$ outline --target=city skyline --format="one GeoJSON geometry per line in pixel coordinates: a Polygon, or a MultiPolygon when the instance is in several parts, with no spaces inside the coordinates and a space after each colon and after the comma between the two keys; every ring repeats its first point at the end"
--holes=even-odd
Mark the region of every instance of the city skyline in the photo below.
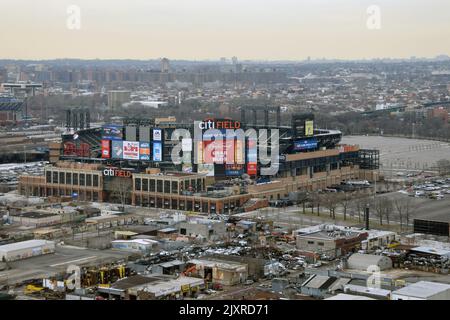
{"type": "Polygon", "coordinates": [[[42,60],[72,58],[77,59],[131,59],[146,60],[164,57],[174,60],[217,60],[221,57],[237,56],[241,60],[297,61],[308,59],[329,59],[352,60],[383,58],[405,59],[413,56],[429,58],[444,54],[450,54],[450,23],[446,15],[450,8],[450,3],[444,0],[423,1],[419,0],[390,2],[386,0],[370,1],[355,1],[305,0],[300,3],[290,0],[257,2],[252,0],[243,2],[218,0],[213,2],[203,0],[181,1],[177,0],[155,1],[138,0],[128,3],[116,0],[90,2],[85,0],[71,1],[67,0],[59,1],[44,0],[37,3],[24,0],[2,2],[2,11],[9,12],[0,23],[3,31],[0,35],[0,40],[5,44],[0,59],[42,60]],[[380,10],[379,28],[369,28],[368,20],[377,16],[369,7],[376,5],[380,10]],[[74,5],[80,9],[79,25],[73,20],[78,14],[70,8],[74,5]]]}

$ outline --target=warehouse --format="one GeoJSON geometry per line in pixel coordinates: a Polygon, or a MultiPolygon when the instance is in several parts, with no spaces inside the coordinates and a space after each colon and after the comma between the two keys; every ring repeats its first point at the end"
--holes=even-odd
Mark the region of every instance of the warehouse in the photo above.
{"type": "Polygon", "coordinates": [[[15,215],[11,215],[10,217],[13,223],[18,223],[24,226],[37,227],[43,227],[53,225],[60,224],[62,220],[62,215],[46,212],[35,211],[33,212],[28,212],[20,213],[15,215]]]}
{"type": "Polygon", "coordinates": [[[55,249],[55,244],[53,241],[41,240],[27,240],[29,241],[18,242],[0,246],[0,259],[3,261],[12,261],[19,260],[31,257],[45,254],[54,253],[55,249]]]}
{"type": "Polygon", "coordinates": [[[193,219],[188,222],[183,222],[178,225],[180,235],[186,235],[192,237],[199,237],[203,239],[210,240],[218,240],[223,238],[226,234],[226,224],[221,221],[209,219],[193,219]]]}
{"type": "Polygon", "coordinates": [[[448,284],[439,283],[424,281],[420,281],[416,283],[411,284],[392,293],[392,300],[450,300],[450,285],[448,284]]]}
{"type": "Polygon", "coordinates": [[[147,239],[135,239],[133,240],[116,240],[112,241],[112,248],[120,250],[139,252],[144,253],[148,253],[158,245],[158,241],[147,239]]]}
{"type": "Polygon", "coordinates": [[[375,300],[375,299],[363,296],[362,296],[347,294],[340,293],[335,296],[324,299],[325,300],[375,300]]]}
{"type": "Polygon", "coordinates": [[[248,265],[241,263],[229,261],[225,261],[209,259],[193,259],[189,260],[187,264],[191,266],[186,270],[192,270],[190,272],[199,276],[206,280],[216,284],[229,285],[233,285],[243,283],[247,280],[248,274],[248,265]]]}
{"type": "Polygon", "coordinates": [[[371,267],[375,266],[382,270],[387,270],[392,268],[392,261],[389,257],[379,255],[363,254],[356,253],[351,255],[347,263],[347,268],[352,269],[366,271],[371,267]]]}
{"type": "Polygon", "coordinates": [[[361,248],[361,242],[367,239],[368,233],[364,231],[333,225],[327,225],[324,224],[295,230],[297,249],[298,249],[304,252],[311,252],[326,255],[331,258],[339,257],[350,252],[355,252],[361,248]]]}

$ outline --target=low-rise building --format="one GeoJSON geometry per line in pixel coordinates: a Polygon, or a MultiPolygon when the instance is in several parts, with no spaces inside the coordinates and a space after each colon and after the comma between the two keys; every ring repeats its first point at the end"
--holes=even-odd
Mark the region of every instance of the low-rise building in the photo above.
{"type": "Polygon", "coordinates": [[[219,260],[211,259],[192,259],[194,260],[189,260],[187,264],[191,266],[188,269],[191,275],[197,275],[203,279],[210,281],[214,284],[229,285],[233,285],[245,282],[248,276],[248,265],[246,264],[236,262],[219,260]]]}
{"type": "Polygon", "coordinates": [[[358,251],[361,247],[361,242],[367,239],[368,233],[364,231],[339,226],[329,225],[319,225],[317,226],[305,228],[294,231],[296,238],[297,249],[301,251],[312,252],[330,257],[331,258],[335,258],[348,253],[358,251]]]}
{"type": "Polygon", "coordinates": [[[41,227],[59,224],[62,222],[62,215],[47,212],[35,211],[30,212],[23,212],[15,214],[10,216],[11,221],[14,223],[18,223],[24,226],[37,227],[41,227]]]}
{"type": "Polygon", "coordinates": [[[408,286],[392,292],[392,300],[450,300],[450,284],[439,283],[426,281],[420,281],[413,284],[406,285],[408,286]]]}
{"type": "MultiPolygon", "coordinates": [[[[363,254],[357,253],[353,253],[350,257],[347,262],[347,269],[354,269],[358,270],[367,271],[371,268],[379,268],[380,271],[387,270],[392,268],[392,260],[388,257],[380,255],[363,254]]],[[[374,271],[369,271],[372,272],[374,271]]]]}
{"type": "Polygon", "coordinates": [[[178,225],[178,229],[180,234],[192,237],[199,237],[208,240],[218,240],[223,238],[226,234],[226,225],[223,221],[208,219],[193,219],[188,222],[182,222],[178,225]]]}
{"type": "Polygon", "coordinates": [[[27,241],[17,242],[0,246],[0,261],[11,261],[20,260],[31,257],[46,254],[53,253],[55,250],[55,244],[53,241],[41,240],[29,240],[27,241]]]}
{"type": "Polygon", "coordinates": [[[147,239],[135,239],[133,240],[115,240],[111,242],[112,246],[112,248],[122,250],[128,251],[132,251],[144,253],[148,253],[158,245],[158,241],[147,239]]]}
{"type": "Polygon", "coordinates": [[[373,250],[379,248],[384,248],[396,241],[398,241],[398,234],[394,232],[390,231],[378,230],[367,230],[368,236],[367,240],[362,241],[362,249],[365,250],[373,250]]]}

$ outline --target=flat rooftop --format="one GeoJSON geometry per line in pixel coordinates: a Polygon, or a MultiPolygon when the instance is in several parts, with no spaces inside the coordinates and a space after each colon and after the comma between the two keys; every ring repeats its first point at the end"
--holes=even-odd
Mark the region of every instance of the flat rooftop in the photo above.
{"type": "Polygon", "coordinates": [[[20,217],[36,219],[51,217],[58,216],[58,214],[46,212],[30,211],[32,212],[24,212],[17,214],[16,214],[13,216],[20,217]]]}
{"type": "Polygon", "coordinates": [[[412,284],[400,289],[393,292],[393,294],[397,294],[402,295],[419,298],[427,298],[448,290],[450,290],[450,285],[448,284],[424,281],[419,281],[419,282],[412,284]]]}

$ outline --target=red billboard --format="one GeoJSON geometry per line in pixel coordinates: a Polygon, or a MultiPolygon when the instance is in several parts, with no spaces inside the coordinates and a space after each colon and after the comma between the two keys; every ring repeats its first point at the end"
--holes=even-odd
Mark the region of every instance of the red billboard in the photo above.
{"type": "Polygon", "coordinates": [[[257,173],[257,164],[256,162],[252,162],[247,164],[247,174],[252,175],[256,175],[257,173]]]}
{"type": "Polygon", "coordinates": [[[69,156],[86,157],[90,157],[90,148],[89,144],[85,143],[81,143],[77,145],[71,142],[68,142],[64,143],[64,149],[63,151],[64,155],[69,156]]]}
{"type": "Polygon", "coordinates": [[[102,140],[101,143],[101,150],[102,158],[107,158],[108,160],[111,156],[110,141],[111,140],[102,140]]]}

